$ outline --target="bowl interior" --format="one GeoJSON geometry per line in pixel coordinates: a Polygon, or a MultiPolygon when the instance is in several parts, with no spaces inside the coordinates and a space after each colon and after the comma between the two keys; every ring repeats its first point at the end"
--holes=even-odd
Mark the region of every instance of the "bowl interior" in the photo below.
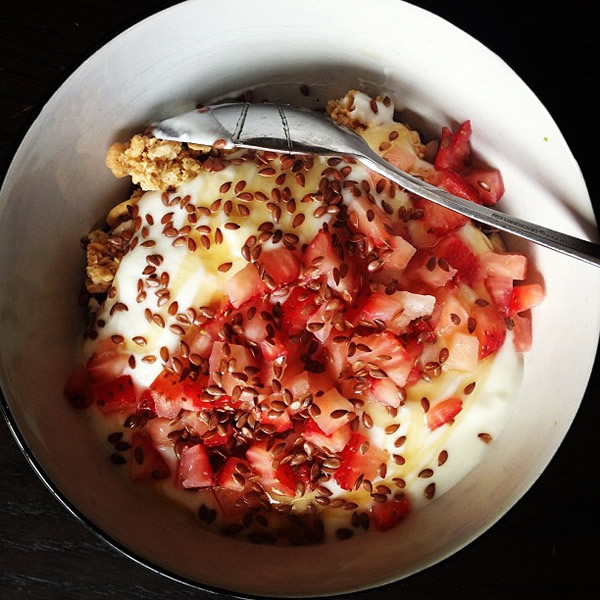
{"type": "Polygon", "coordinates": [[[404,2],[379,0],[366,12],[359,1],[304,1],[289,10],[270,0],[258,4],[232,0],[225,4],[188,1],[146,20],[116,38],[81,66],[52,97],[24,139],[7,174],[0,197],[0,309],[2,386],[12,418],[41,468],[74,509],[134,555],[178,577],[239,593],[277,596],[336,594],[392,581],[434,564],[471,541],[507,511],[526,491],[549,462],[572,421],[588,381],[600,331],[600,272],[578,262],[509,238],[509,247],[529,254],[548,297],[534,313],[534,346],[525,361],[525,374],[516,409],[483,461],[456,486],[392,532],[320,547],[276,549],[232,541],[195,528],[184,514],[170,510],[116,475],[100,444],[91,439],[80,413],[73,412],[62,399],[62,386],[77,354],[83,320],[78,302],[84,258],[77,241],[106,214],[108,207],[124,198],[129,183],[115,180],[103,164],[106,150],[112,141],[123,140],[149,123],[211,99],[253,87],[256,95],[316,106],[353,88],[390,93],[399,108],[430,137],[442,126],[471,118],[474,128],[473,149],[502,171],[507,188],[503,209],[583,238],[595,231],[593,212],[579,168],[552,119],[524,83],[495,55],[443,20],[404,2]],[[312,92],[308,98],[299,93],[299,84],[308,84],[312,92]]]}

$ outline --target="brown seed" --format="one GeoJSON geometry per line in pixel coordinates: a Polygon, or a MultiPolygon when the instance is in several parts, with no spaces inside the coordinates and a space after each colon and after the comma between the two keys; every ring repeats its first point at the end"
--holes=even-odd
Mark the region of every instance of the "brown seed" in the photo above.
{"type": "Polygon", "coordinates": [[[292,227],[294,228],[298,227],[303,224],[303,223],[305,219],[305,215],[303,213],[299,213],[297,214],[296,214],[292,222],[292,227]]]}
{"type": "Polygon", "coordinates": [[[446,362],[449,356],[449,352],[448,348],[445,347],[440,350],[438,358],[439,364],[442,364],[446,362]]]}
{"type": "Polygon", "coordinates": [[[464,394],[466,395],[470,395],[474,390],[476,386],[476,382],[472,381],[474,382],[469,383],[463,390],[464,394]]]}
{"type": "Polygon", "coordinates": [[[162,316],[158,314],[153,314],[152,316],[152,320],[155,324],[161,328],[165,328],[165,322],[162,316]]]}
{"type": "Polygon", "coordinates": [[[450,268],[450,266],[446,259],[442,258],[438,258],[438,265],[443,271],[448,272],[449,272],[450,268]]]}
{"type": "Polygon", "coordinates": [[[421,470],[418,475],[421,478],[430,478],[434,473],[432,469],[428,468],[421,470]]]}
{"type": "Polygon", "coordinates": [[[353,531],[347,528],[338,528],[336,531],[336,535],[338,539],[342,540],[346,540],[350,538],[354,535],[353,531]]]}
{"type": "Polygon", "coordinates": [[[400,466],[405,464],[406,460],[405,459],[402,455],[397,454],[393,454],[392,457],[393,460],[395,464],[400,465],[400,466]]]}
{"type": "Polygon", "coordinates": [[[373,427],[373,421],[369,414],[365,412],[363,412],[362,417],[362,422],[365,428],[369,429],[373,427]]]}
{"type": "Polygon", "coordinates": [[[492,436],[488,433],[479,433],[478,436],[478,438],[482,440],[484,442],[489,444],[492,440],[492,436]]]}
{"type": "Polygon", "coordinates": [[[434,497],[436,488],[435,483],[431,483],[426,486],[426,487],[424,491],[424,495],[426,499],[431,499],[434,497]]]}
{"type": "Polygon", "coordinates": [[[442,466],[446,462],[448,457],[448,452],[445,450],[443,450],[439,453],[438,458],[438,466],[442,466]]]}
{"type": "Polygon", "coordinates": [[[120,454],[113,453],[110,457],[111,462],[115,465],[121,465],[126,463],[126,459],[121,455],[120,454]]]}
{"type": "Polygon", "coordinates": [[[402,446],[403,446],[406,441],[406,437],[407,436],[403,435],[401,436],[395,440],[394,445],[394,447],[398,448],[402,446]]]}
{"type": "Polygon", "coordinates": [[[246,205],[242,204],[238,204],[237,206],[237,210],[241,217],[248,217],[250,214],[250,210],[246,205]]]}
{"type": "Polygon", "coordinates": [[[169,327],[170,331],[176,334],[181,336],[185,335],[185,332],[184,328],[179,325],[175,324],[171,324],[169,327]]]}
{"type": "Polygon", "coordinates": [[[330,413],[331,418],[336,419],[338,419],[344,417],[348,415],[348,411],[344,409],[337,409],[330,413]]]}
{"type": "Polygon", "coordinates": [[[218,271],[223,273],[227,272],[231,269],[232,265],[232,262],[225,262],[227,263],[223,263],[218,266],[218,271]]]}
{"type": "Polygon", "coordinates": [[[371,497],[376,503],[385,503],[387,500],[387,496],[384,494],[377,493],[373,493],[372,492],[371,497]]]}
{"type": "Polygon", "coordinates": [[[468,331],[469,333],[473,333],[475,331],[477,324],[477,322],[475,318],[471,317],[469,317],[468,322],[468,331]]]}

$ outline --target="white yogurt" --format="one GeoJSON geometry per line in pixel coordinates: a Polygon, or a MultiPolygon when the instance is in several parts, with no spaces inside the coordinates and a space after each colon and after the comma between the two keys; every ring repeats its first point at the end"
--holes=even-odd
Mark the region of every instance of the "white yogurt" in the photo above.
{"type": "MultiPolygon", "coordinates": [[[[124,336],[122,350],[135,358],[135,367],[128,366],[125,371],[140,389],[148,387],[164,368],[159,349],[166,347],[171,353],[177,349],[181,335],[171,328],[179,324],[177,316],[188,309],[217,304],[225,297],[225,283],[248,263],[241,254],[242,245],[261,223],[273,221],[268,205],[275,179],[281,172],[265,176],[254,162],[240,162],[213,173],[203,173],[168,197],[189,198],[188,207],[193,206],[200,218],[192,224],[188,217],[190,213],[181,203],[171,206],[166,205],[160,192],[147,192],[136,204],[141,223],[134,235],[137,245],[124,256],[113,283],[115,293],[100,309],[96,319],[107,323],[98,329],[98,338],[85,341],[84,355],[89,358],[100,343],[107,342],[115,335],[124,336]],[[158,288],[148,284],[148,270],[153,256],[160,258],[155,274],[159,281],[162,273],[169,273],[169,300],[161,306],[155,293],[158,288]],[[265,194],[266,201],[240,199],[239,193],[265,194]],[[221,198],[221,208],[207,216],[203,212],[221,198]],[[148,318],[148,311],[164,321],[164,328],[148,318]],[[229,216],[222,210],[227,200],[235,203],[229,216]],[[243,216],[237,209],[237,203],[251,210],[249,216],[243,216]],[[214,243],[217,226],[222,233],[222,244],[214,243]],[[232,267],[226,272],[219,272],[218,266],[230,262],[232,267]],[[203,247],[203,235],[209,235],[210,249],[203,247]],[[165,235],[166,224],[180,234],[165,235]],[[114,306],[120,303],[128,309],[115,312],[114,306]],[[147,356],[155,357],[153,364],[142,361],[147,356]],[[141,346],[133,340],[144,337],[145,345],[141,346]],[[175,240],[181,235],[187,240],[180,245],[175,240]],[[227,228],[226,223],[233,223],[240,228],[227,228]],[[210,227],[211,233],[205,234],[201,227],[210,227]],[[187,238],[192,239],[193,249],[188,245],[187,238]],[[169,310],[176,301],[177,311],[169,310]]],[[[382,405],[368,406],[376,426],[367,431],[373,443],[393,454],[401,454],[406,462],[401,466],[390,460],[386,477],[377,481],[394,489],[392,480],[400,476],[406,483],[405,491],[416,509],[427,502],[425,489],[434,482],[436,498],[454,485],[480,461],[488,444],[499,435],[510,411],[522,377],[522,361],[513,348],[510,332],[501,350],[495,355],[481,361],[475,373],[445,372],[430,383],[422,381],[407,389],[408,399],[393,419],[382,405]],[[444,425],[433,431],[429,430],[420,399],[426,396],[432,405],[452,395],[462,398],[463,408],[453,423],[444,425]],[[383,429],[395,422],[401,423],[394,435],[386,435],[383,429]],[[474,380],[478,383],[471,394],[464,394],[465,387],[474,380]],[[393,443],[405,434],[407,442],[397,449],[393,443]],[[444,450],[448,459],[439,467],[438,460],[444,450]],[[425,469],[431,469],[430,477],[421,476],[425,469]]],[[[313,168],[305,173],[303,186],[289,171],[285,183],[296,203],[296,210],[292,215],[283,210],[278,227],[299,237],[299,246],[311,241],[330,215],[315,218],[313,213],[318,204],[301,199],[317,189],[324,170],[328,168],[327,159],[315,157],[313,168]],[[301,212],[305,217],[303,224],[293,227],[292,221],[301,212]]],[[[397,130],[403,127],[392,122],[394,106],[379,102],[375,113],[366,94],[355,93],[351,115],[369,126],[367,137],[376,140],[392,126],[397,130]]],[[[194,493],[186,492],[168,481],[159,484],[166,495],[191,508],[197,508],[198,500],[194,493]]],[[[362,504],[371,502],[366,491],[345,492],[332,479],[327,485],[335,496],[339,494],[362,504]]],[[[98,413],[97,426],[106,433],[122,427],[122,416],[106,418],[98,413]]],[[[345,178],[356,181],[369,180],[369,172],[360,164],[349,164],[351,171],[345,178]]],[[[315,499],[308,491],[304,497],[295,499],[298,511],[315,499]]],[[[405,148],[411,148],[408,134],[398,138],[405,148]]],[[[338,513],[327,508],[332,523],[337,523],[338,513]]],[[[396,203],[407,203],[406,197],[398,192],[396,203]]],[[[352,202],[351,193],[343,191],[346,203],[352,202]]],[[[275,246],[267,241],[264,250],[275,246]]],[[[372,189],[376,200],[380,196],[372,189]]]]}

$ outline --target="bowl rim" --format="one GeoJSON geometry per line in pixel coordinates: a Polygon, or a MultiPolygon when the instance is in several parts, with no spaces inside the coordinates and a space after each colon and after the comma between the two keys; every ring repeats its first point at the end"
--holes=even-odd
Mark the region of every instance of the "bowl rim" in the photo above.
{"type": "MultiPolygon", "coordinates": [[[[243,600],[268,599],[274,596],[243,593],[202,583],[172,572],[165,567],[159,566],[120,543],[98,526],[70,501],[60,490],[35,457],[19,428],[3,390],[10,388],[4,382],[0,372],[0,410],[16,443],[30,466],[56,500],[89,531],[122,555],[154,573],[192,588],[243,600]]],[[[118,32],[87,51],[87,55],[79,61],[71,64],[65,76],[52,87],[31,113],[21,128],[22,132],[16,135],[11,143],[16,151],[9,150],[6,156],[5,164],[0,165],[0,191],[3,188],[17,154],[41,114],[56,95],[85,64],[99,52],[116,43],[133,29],[170,11],[182,10],[182,5],[194,2],[193,0],[173,5],[126,25],[118,32]]],[[[531,487],[539,475],[547,467],[547,463],[526,485],[513,503],[502,508],[493,521],[488,521],[461,545],[440,558],[433,559],[401,578],[406,578],[431,567],[464,548],[495,524],[508,512],[531,487]]],[[[492,56],[503,63],[537,100],[536,95],[522,78],[498,55],[469,33],[429,10],[401,0],[400,2],[443,22],[449,27],[470,38],[471,42],[483,48],[492,56]]],[[[335,596],[343,594],[348,597],[355,597],[367,590],[371,591],[382,590],[400,579],[392,577],[385,581],[350,591],[341,591],[328,595],[335,596]]],[[[539,106],[554,123],[554,120],[542,102],[538,100],[539,106]]],[[[587,385],[592,374],[594,360],[592,356],[587,385]]],[[[577,413],[576,409],[565,430],[570,428],[577,413]]],[[[0,224],[4,215],[4,206],[0,204],[0,224]]],[[[312,596],[300,596],[290,595],[285,598],[304,598],[312,596]]],[[[583,177],[575,158],[575,163],[583,181],[583,177]]],[[[553,456],[560,447],[560,443],[554,451],[553,456]]],[[[577,407],[582,402],[580,397],[577,407]]]]}

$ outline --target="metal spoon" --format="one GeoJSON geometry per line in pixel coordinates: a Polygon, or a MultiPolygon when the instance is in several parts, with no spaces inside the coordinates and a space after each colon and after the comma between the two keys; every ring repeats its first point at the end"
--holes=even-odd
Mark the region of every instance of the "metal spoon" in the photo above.
{"type": "Polygon", "coordinates": [[[289,105],[267,104],[232,103],[206,107],[155,123],[151,127],[151,131],[156,138],[227,148],[239,147],[295,154],[339,155],[353,157],[381,175],[393,181],[410,192],[485,224],[521,237],[551,249],[600,267],[600,245],[561,233],[455,196],[403,171],[386,161],[373,151],[359,135],[348,129],[335,123],[323,114],[289,105]]]}

